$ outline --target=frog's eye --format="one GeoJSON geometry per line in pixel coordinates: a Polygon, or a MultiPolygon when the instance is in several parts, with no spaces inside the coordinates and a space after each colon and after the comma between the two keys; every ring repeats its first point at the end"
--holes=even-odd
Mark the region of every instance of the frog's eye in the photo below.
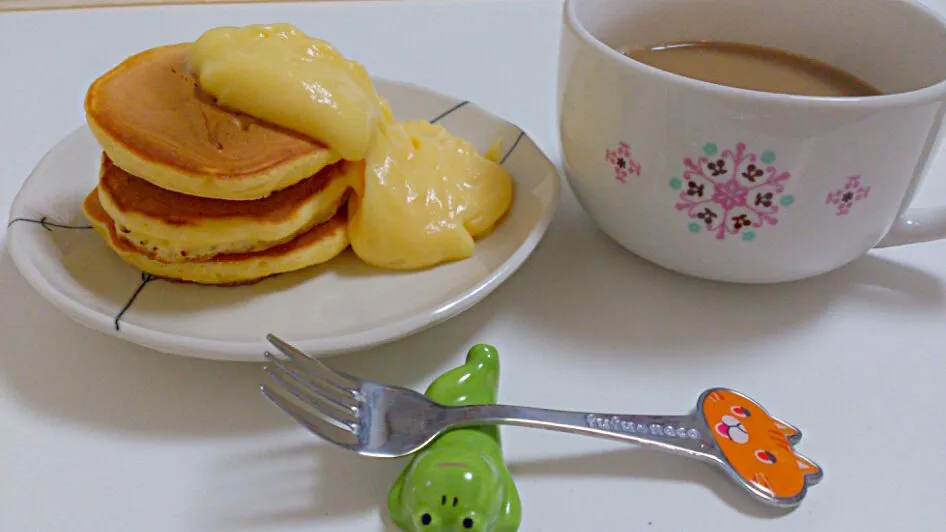
{"type": "Polygon", "coordinates": [[[467,517],[463,519],[462,524],[465,529],[472,529],[474,525],[474,522],[472,518],[468,517],[467,517]]]}
{"type": "Polygon", "coordinates": [[[429,512],[425,512],[419,516],[418,520],[419,524],[425,527],[431,525],[433,522],[433,517],[429,512]]]}

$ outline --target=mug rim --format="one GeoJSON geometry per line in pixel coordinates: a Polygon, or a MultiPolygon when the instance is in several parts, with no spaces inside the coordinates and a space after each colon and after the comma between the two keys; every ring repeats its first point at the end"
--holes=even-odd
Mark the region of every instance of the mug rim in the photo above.
{"type": "MultiPolygon", "coordinates": [[[[583,41],[594,46],[597,50],[618,63],[622,67],[641,70],[668,82],[684,86],[697,91],[714,93],[719,96],[727,96],[753,100],[761,103],[798,104],[810,106],[874,108],[907,105],[940,99],[946,92],[946,78],[926,87],[903,92],[870,96],[848,97],[814,96],[767,92],[728,86],[700,80],[657,68],[629,57],[619,52],[596,37],[579,21],[575,6],[583,0],[564,0],[564,11],[567,24],[583,41]]],[[[915,0],[901,0],[909,7],[934,20],[946,31],[946,18],[925,5],[915,0]]]]}

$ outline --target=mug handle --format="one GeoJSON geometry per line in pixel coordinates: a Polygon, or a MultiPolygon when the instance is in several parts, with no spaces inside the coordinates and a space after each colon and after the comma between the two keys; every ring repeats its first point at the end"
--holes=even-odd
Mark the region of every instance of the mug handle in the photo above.
{"type": "Polygon", "coordinates": [[[929,242],[946,238],[946,206],[941,207],[911,208],[899,217],[889,232],[874,249],[879,249],[904,245],[929,242]]]}

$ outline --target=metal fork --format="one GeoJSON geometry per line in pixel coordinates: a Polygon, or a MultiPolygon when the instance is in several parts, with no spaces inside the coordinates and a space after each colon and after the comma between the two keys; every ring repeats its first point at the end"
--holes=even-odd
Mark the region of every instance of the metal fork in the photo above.
{"type": "MultiPolygon", "coordinates": [[[[767,480],[763,482],[730,459],[729,442],[711,429],[703,412],[704,401],[714,393],[735,394],[759,408],[759,414],[767,415],[762,407],[742,394],[720,388],[704,391],[693,414],[680,416],[626,415],[564,411],[496,404],[461,406],[444,406],[411,389],[361,379],[331,368],[270,333],[267,338],[286,358],[282,359],[266,351],[264,370],[270,381],[261,385],[261,391],[269,401],[312,433],[340,447],[368,457],[393,458],[408,455],[422,449],[445,430],[470,425],[499,424],[538,428],[637,443],[693,458],[719,466],[734,480],[763,502],[779,507],[794,507],[801,503],[809,486],[821,480],[821,468],[798,454],[800,468],[803,460],[812,470],[799,475],[800,487],[792,493],[774,489],[767,480]]],[[[801,432],[788,424],[771,418],[785,429],[785,444],[796,444],[801,438],[801,432]]]]}

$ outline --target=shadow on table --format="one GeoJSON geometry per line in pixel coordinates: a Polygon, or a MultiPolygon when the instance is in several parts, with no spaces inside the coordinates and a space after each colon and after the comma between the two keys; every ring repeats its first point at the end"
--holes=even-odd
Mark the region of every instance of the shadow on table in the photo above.
{"type": "Polygon", "coordinates": [[[873,255],[866,256],[834,272],[803,281],[770,285],[742,285],[704,281],[668,271],[628,252],[596,229],[584,212],[574,208],[556,217],[544,242],[520,274],[510,280],[510,289],[531,297],[506,301],[527,325],[572,342],[600,348],[597,353],[626,354],[630,349],[637,355],[678,353],[687,356],[702,351],[721,352],[726,346],[791,334],[793,329],[802,328],[843,303],[852,301],[869,308],[890,312],[925,312],[946,309],[944,282],[940,276],[873,255]],[[620,283],[602,281],[622,278],[620,283]]]}
{"type": "MultiPolygon", "coordinates": [[[[42,299],[22,278],[4,248],[0,247],[0,279],[4,303],[0,308],[0,337],[3,341],[0,363],[0,386],[23,405],[24,410],[99,430],[138,433],[161,437],[230,435],[296,427],[293,421],[270,405],[257,390],[262,376],[260,364],[216,362],[162,354],[80,326],[42,299]]],[[[351,373],[405,385],[426,385],[428,378],[469,347],[466,343],[496,310],[486,303],[435,329],[371,351],[332,359],[336,366],[351,373]]]]}
{"type": "MultiPolygon", "coordinates": [[[[228,513],[208,511],[205,517],[214,521],[202,523],[208,530],[257,530],[269,527],[308,524],[315,526],[321,521],[349,519],[354,516],[372,514],[389,530],[397,530],[388,520],[386,503],[389,489],[409,459],[381,460],[362,457],[324,443],[307,443],[274,447],[262,453],[231,456],[217,464],[209,476],[214,482],[206,489],[207,498],[199,507],[237,509],[228,513]]],[[[510,462],[509,467],[514,477],[521,481],[531,477],[593,477],[642,478],[648,481],[690,483],[706,486],[722,501],[743,514],[760,519],[775,519],[787,515],[792,511],[769,507],[755,500],[720,471],[707,464],[650,449],[632,448],[564,457],[510,462]]]]}
{"type": "Polygon", "coordinates": [[[762,519],[773,519],[785,516],[793,511],[766,506],[752,498],[748,492],[738,486],[720,470],[713,466],[657,450],[641,448],[626,448],[616,450],[558,458],[552,458],[529,461],[518,461],[509,464],[510,471],[518,479],[541,476],[569,476],[635,478],[667,482],[700,484],[706,486],[725,503],[746,515],[762,519]]]}
{"type": "Polygon", "coordinates": [[[388,521],[386,502],[389,489],[409,459],[380,460],[362,457],[321,442],[272,447],[263,453],[232,456],[218,463],[208,477],[212,483],[205,491],[207,497],[199,507],[209,509],[203,517],[214,521],[201,523],[207,530],[259,530],[270,527],[277,528],[288,525],[310,524],[315,527],[321,522],[346,519],[363,514],[375,514],[388,530],[398,530],[388,521]],[[220,507],[229,509],[228,513],[216,512],[211,509],[220,507]]]}

